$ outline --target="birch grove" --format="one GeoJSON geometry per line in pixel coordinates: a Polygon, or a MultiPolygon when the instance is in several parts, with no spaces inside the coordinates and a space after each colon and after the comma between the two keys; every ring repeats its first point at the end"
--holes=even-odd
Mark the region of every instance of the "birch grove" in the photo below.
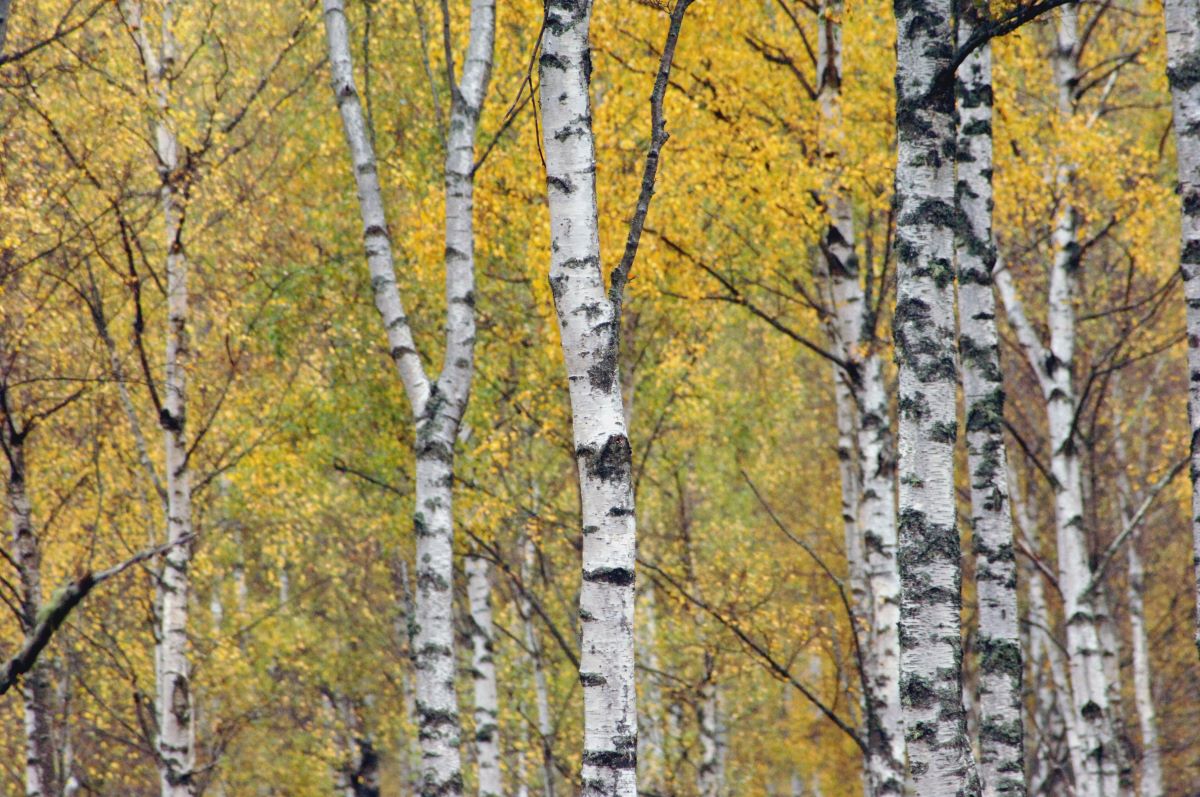
{"type": "Polygon", "coordinates": [[[780,0],[749,4],[670,0],[336,0],[184,2],[177,0],[0,0],[0,460],[6,528],[0,554],[0,793],[42,797],[157,794],[188,797],[498,795],[1167,797],[1200,783],[1195,729],[1200,721],[1200,550],[1198,206],[1200,13],[1193,0],[1139,3],[780,0]]]}

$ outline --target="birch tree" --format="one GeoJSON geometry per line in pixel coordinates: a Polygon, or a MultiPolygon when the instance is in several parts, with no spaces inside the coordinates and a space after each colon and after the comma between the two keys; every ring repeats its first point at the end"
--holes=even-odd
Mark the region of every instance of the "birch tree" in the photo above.
{"type": "Polygon", "coordinates": [[[1075,756],[1081,752],[1070,708],[1070,695],[1065,662],[1059,642],[1054,637],[1052,623],[1041,572],[1034,562],[1041,563],[1036,531],[1028,503],[1022,495],[1015,469],[1010,461],[1008,472],[1008,492],[1014,530],[1029,554],[1024,559],[1028,600],[1026,624],[1028,631],[1025,660],[1033,673],[1030,686],[1035,693],[1034,726],[1038,732],[1037,743],[1032,751],[1028,790],[1031,794],[1050,793],[1060,778],[1065,780],[1076,767],[1075,756]],[[1066,738],[1069,760],[1064,767],[1053,746],[1061,735],[1066,738]]]}
{"type": "Polygon", "coordinates": [[[1197,602],[1196,645],[1200,654],[1200,5],[1194,0],[1164,0],[1168,72],[1177,150],[1178,192],[1181,198],[1181,239],[1180,272],[1184,285],[1188,347],[1189,391],[1189,416],[1191,432],[1192,529],[1196,574],[1196,598],[1197,602]]]}
{"type": "MultiPolygon", "coordinates": [[[[857,600],[866,638],[864,720],[867,727],[869,788],[874,795],[899,794],[904,780],[904,755],[899,686],[899,576],[896,563],[895,470],[891,423],[881,357],[875,344],[875,318],[860,278],[852,204],[835,180],[827,180],[822,197],[828,219],[820,249],[820,275],[828,279],[831,315],[826,332],[840,361],[834,367],[844,519],[852,591],[865,597],[857,600]]],[[[818,10],[817,90],[823,148],[836,158],[842,129],[842,18],[845,8],[840,0],[823,0],[818,10]]]]}
{"type": "MultiPolygon", "coordinates": [[[[1103,665],[1098,613],[1084,527],[1083,478],[1076,423],[1079,402],[1074,382],[1074,354],[1076,338],[1075,298],[1080,262],[1077,213],[1068,196],[1073,178],[1073,166],[1060,161],[1055,178],[1057,190],[1062,193],[1052,235],[1053,256],[1047,293],[1049,341],[1044,343],[1028,319],[1011,276],[1003,269],[997,273],[997,283],[1007,316],[1040,387],[1050,435],[1050,470],[1053,480],[1058,575],[1066,620],[1066,643],[1075,727],[1082,750],[1072,758],[1084,768],[1076,773],[1076,788],[1083,797],[1106,797],[1120,793],[1119,753],[1113,727],[1108,686],[1103,665]]],[[[1078,8],[1068,5],[1058,9],[1052,63],[1058,95],[1058,114],[1068,120],[1075,112],[1079,49],[1078,8]]]]}
{"type": "MultiPolygon", "coordinates": [[[[967,56],[957,70],[956,93],[958,109],[956,193],[959,216],[955,239],[959,333],[971,503],[973,544],[976,560],[975,578],[978,606],[980,776],[985,796],[1026,794],[1022,713],[1022,666],[1017,608],[1017,579],[1003,422],[1005,396],[1002,380],[992,276],[996,259],[992,230],[992,75],[990,42],[985,42],[967,56]]],[[[957,46],[964,49],[978,30],[984,11],[970,3],[958,4],[957,46]]]]}
{"type": "Polygon", "coordinates": [[[957,367],[954,346],[953,264],[955,211],[953,58],[952,7],[950,0],[896,3],[896,112],[898,155],[895,179],[897,279],[896,307],[893,324],[899,375],[899,558],[902,593],[900,625],[901,657],[901,690],[910,774],[915,792],[932,797],[980,794],[966,731],[962,699],[961,594],[960,544],[955,514],[954,463],[957,367]]]}
{"type": "MultiPolygon", "coordinates": [[[[1050,423],[1055,525],[1058,554],[1058,584],[1063,594],[1066,623],[1066,656],[1070,674],[1072,723],[1080,749],[1072,754],[1072,762],[1084,769],[1075,773],[1080,794],[1098,797],[1115,793],[1118,785],[1115,745],[1107,715],[1108,696],[1100,653],[1101,649],[1090,585],[1092,580],[1082,528],[1082,492],[1080,462],[1073,438],[1074,393],[1070,370],[1074,341],[1074,311],[1069,297],[1075,268],[1068,250],[1060,247],[1051,273],[1050,304],[1052,345],[1045,347],[1029,323],[1010,275],[1002,266],[995,276],[1007,315],[1038,378],[1050,423]]],[[[1066,247],[1069,222],[1060,221],[1057,230],[1066,247]]]]}
{"type": "Polygon", "coordinates": [[[190,797],[195,794],[196,744],[188,630],[192,526],[192,494],[187,423],[187,367],[191,355],[188,325],[188,267],[183,238],[185,202],[181,177],[180,145],[172,121],[171,81],[180,49],[174,34],[175,6],[170,0],[162,5],[158,44],[151,40],[140,0],[126,0],[121,6],[124,22],[134,41],[145,72],[145,82],[153,107],[153,145],[160,182],[158,194],[163,227],[167,304],[166,347],[161,401],[155,395],[165,450],[166,540],[171,545],[159,578],[160,599],[156,657],[157,758],[160,772],[160,790],[163,797],[190,797]]]}
{"type": "Polygon", "coordinates": [[[468,599],[470,611],[472,647],[472,673],[474,684],[474,711],[476,754],[478,769],[478,797],[499,797],[503,794],[502,775],[500,764],[499,713],[495,665],[493,660],[494,640],[491,600],[490,565],[482,556],[470,555],[465,560],[468,599]]]}
{"type": "MultiPolygon", "coordinates": [[[[416,543],[416,606],[415,663],[417,671],[417,711],[423,752],[421,794],[460,794],[463,788],[458,740],[460,726],[454,676],[452,493],[455,443],[470,394],[476,337],[473,209],[476,131],[490,76],[495,38],[495,0],[472,0],[470,16],[470,35],[460,77],[451,92],[445,166],[445,244],[446,334],[442,369],[435,382],[427,376],[401,301],[372,139],[355,83],[346,16],[342,0],[324,0],[324,16],[333,86],[356,184],[371,286],[395,367],[408,396],[415,424],[416,498],[413,520],[416,543]]],[[[452,52],[447,44],[448,71],[453,79],[452,52]]]]}
{"type": "MultiPolygon", "coordinates": [[[[1164,793],[1162,756],[1154,698],[1145,606],[1145,570],[1142,558],[1142,522],[1137,516],[1137,498],[1128,475],[1129,458],[1122,427],[1122,419],[1119,415],[1114,426],[1113,448],[1117,458],[1118,503],[1123,524],[1132,531],[1126,547],[1128,572],[1126,592],[1130,626],[1131,657],[1134,685],[1134,697],[1142,743],[1141,768],[1138,792],[1139,797],[1161,797],[1164,793]]],[[[1139,439],[1149,439],[1148,408],[1152,380],[1147,382],[1146,387],[1134,408],[1140,420],[1139,439]]]]}
{"type": "Polygon", "coordinates": [[[662,105],[682,21],[690,0],[676,0],[652,96],[652,130],[641,190],[625,250],[606,290],[600,254],[590,89],[592,59],[590,42],[591,0],[547,0],[539,75],[551,239],[550,285],[555,304],[568,378],[583,527],[582,576],[579,611],[582,627],[580,679],[584,694],[584,747],[582,761],[582,794],[586,797],[631,797],[636,794],[637,711],[634,671],[634,622],[636,546],[631,452],[619,377],[619,339],[621,303],[654,187],[660,151],[666,139],[662,105]]]}
{"type": "Polygon", "coordinates": [[[529,652],[534,684],[537,731],[541,753],[542,775],[542,789],[544,797],[555,797],[555,769],[553,745],[554,723],[550,711],[548,678],[545,671],[543,651],[534,621],[532,606],[527,593],[532,586],[531,576],[536,558],[536,546],[527,533],[520,542],[520,580],[523,587],[518,598],[518,609],[522,620],[525,645],[529,652]]]}
{"type": "MultiPolygon", "coordinates": [[[[3,415],[0,439],[8,466],[6,489],[10,527],[10,561],[15,563],[20,587],[20,618],[23,631],[27,638],[33,634],[42,613],[41,554],[38,537],[33,526],[32,509],[27,486],[28,472],[24,447],[30,429],[21,426],[14,417],[9,404],[6,372],[4,382],[0,389],[0,409],[3,415]]],[[[25,774],[25,797],[54,797],[58,795],[57,774],[51,728],[52,692],[49,671],[43,662],[34,662],[27,670],[20,687],[24,712],[25,774]]]]}

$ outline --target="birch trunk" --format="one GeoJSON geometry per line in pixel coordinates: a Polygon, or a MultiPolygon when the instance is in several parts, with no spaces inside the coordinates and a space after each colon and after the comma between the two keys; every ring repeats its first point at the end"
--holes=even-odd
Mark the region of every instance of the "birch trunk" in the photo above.
{"type": "MultiPolygon", "coordinates": [[[[984,796],[995,797],[1026,794],[1022,713],[1022,666],[1017,608],[1017,576],[1007,479],[1007,460],[1003,428],[1004,398],[992,274],[996,259],[992,228],[992,78],[990,42],[974,50],[958,68],[956,89],[958,112],[957,202],[961,220],[954,243],[958,274],[959,347],[961,356],[978,607],[978,669],[980,774],[984,796]]],[[[978,28],[980,10],[970,3],[959,3],[958,46],[965,45],[978,28]]]]}
{"type": "MultiPolygon", "coordinates": [[[[540,746],[544,797],[555,797],[555,768],[553,748],[554,727],[549,705],[548,686],[540,643],[533,619],[532,607],[523,593],[519,601],[519,607],[524,627],[525,642],[530,654],[534,679],[537,728],[540,746]]],[[[527,591],[531,587],[530,574],[533,568],[535,553],[533,541],[527,537],[522,544],[521,581],[527,591]]]]}
{"type": "MultiPolygon", "coordinates": [[[[27,489],[27,471],[24,446],[27,430],[18,431],[11,418],[5,417],[4,444],[10,467],[6,486],[11,529],[11,558],[17,566],[20,589],[21,624],[26,635],[32,633],[42,606],[41,593],[41,556],[38,539],[32,524],[32,511],[27,489]]],[[[38,660],[20,682],[24,713],[25,773],[25,797],[57,797],[58,793],[54,756],[55,752],[51,730],[51,686],[46,663],[38,660]]]]}
{"type": "Polygon", "coordinates": [[[901,601],[901,694],[910,773],[914,791],[924,797],[980,794],[967,734],[962,700],[961,587],[960,543],[955,514],[954,465],[957,369],[955,347],[953,272],[955,208],[954,152],[955,140],[953,81],[948,72],[953,46],[951,0],[896,1],[896,115],[898,146],[896,201],[897,300],[893,325],[899,374],[899,516],[901,601]]]}
{"type": "Polygon", "coordinates": [[[162,5],[158,48],[154,47],[145,28],[141,2],[126,2],[125,15],[145,68],[147,83],[155,101],[154,146],[160,180],[159,199],[164,225],[164,246],[166,251],[167,319],[165,370],[160,420],[165,452],[166,530],[169,547],[159,579],[159,630],[156,660],[157,745],[162,797],[190,797],[195,794],[195,736],[188,635],[192,521],[187,414],[186,368],[191,355],[188,326],[188,265],[182,242],[184,208],[180,182],[179,144],[171,120],[170,79],[179,52],[174,33],[174,4],[168,1],[162,5]]]}
{"type": "MultiPolygon", "coordinates": [[[[1063,194],[1052,234],[1053,256],[1047,297],[1049,344],[1045,347],[1028,321],[1007,271],[996,276],[1006,311],[1033,370],[1037,373],[1046,409],[1051,447],[1051,470],[1055,483],[1055,519],[1059,585],[1063,595],[1073,712],[1082,752],[1072,760],[1083,767],[1075,772],[1077,793],[1082,797],[1115,797],[1120,794],[1120,760],[1104,667],[1098,615],[1084,527],[1082,466],[1075,437],[1075,415],[1078,403],[1073,380],[1074,347],[1076,334],[1074,302],[1080,255],[1076,214],[1068,195],[1074,174],[1069,164],[1059,164],[1056,180],[1058,191],[1063,194]]],[[[1067,119],[1075,113],[1074,89],[1078,80],[1078,8],[1069,5],[1059,8],[1052,67],[1059,92],[1059,114],[1067,119]]]]}
{"type": "MultiPolygon", "coordinates": [[[[1084,530],[1082,469],[1074,433],[1074,418],[1078,404],[1072,378],[1075,337],[1075,313],[1073,304],[1079,264],[1077,216],[1069,201],[1062,202],[1052,237],[1055,252],[1048,295],[1050,340],[1049,358],[1041,363],[1051,440],[1051,470],[1059,486],[1054,497],[1060,585],[1063,589],[1068,658],[1077,724],[1083,747],[1083,773],[1076,773],[1078,792],[1083,796],[1108,797],[1119,793],[1117,744],[1113,732],[1094,599],[1087,591],[1092,579],[1084,530]]],[[[1073,91],[1078,79],[1078,8],[1067,5],[1059,10],[1053,72],[1060,91],[1060,111],[1065,117],[1074,113],[1073,91]]],[[[1074,176],[1070,165],[1059,168],[1058,189],[1066,193],[1074,176]]]]}
{"type": "Polygon", "coordinates": [[[1140,553],[1140,530],[1133,535],[1128,543],[1128,597],[1132,643],[1132,658],[1135,700],[1142,743],[1141,774],[1138,794],[1142,797],[1163,797],[1164,792],[1161,750],[1158,734],[1156,712],[1153,695],[1144,604],[1144,569],[1140,553]]]}
{"type": "Polygon", "coordinates": [[[614,303],[607,297],[600,257],[595,178],[596,159],[591,122],[590,83],[590,0],[546,0],[544,36],[539,70],[551,235],[550,286],[554,297],[568,377],[582,510],[583,539],[580,614],[582,625],[580,676],[584,697],[584,743],[581,794],[585,797],[633,797],[636,793],[637,716],[634,671],[635,528],[630,445],[626,430],[618,370],[618,343],[614,303]]]}
{"type": "Polygon", "coordinates": [[[646,683],[646,692],[648,699],[642,706],[642,720],[647,732],[639,739],[645,746],[639,753],[639,763],[641,767],[641,777],[650,790],[662,791],[665,787],[664,772],[666,764],[665,741],[661,715],[664,707],[662,690],[658,675],[661,671],[657,648],[657,608],[654,584],[650,583],[645,585],[642,632],[638,647],[644,657],[645,669],[651,674],[646,683]]]}
{"type": "Polygon", "coordinates": [[[1096,615],[1097,630],[1101,645],[1101,661],[1106,688],[1118,779],[1118,794],[1122,797],[1130,797],[1134,792],[1132,766],[1127,734],[1124,722],[1123,697],[1124,688],[1121,667],[1121,642],[1115,618],[1112,611],[1112,603],[1107,582],[1101,581],[1092,591],[1096,615]]]}
{"type": "Polygon", "coordinates": [[[721,797],[724,793],[724,775],[722,749],[719,688],[714,678],[712,656],[706,654],[706,676],[700,687],[697,704],[702,757],[698,773],[698,790],[700,797],[721,797]]]}
{"type": "MultiPolygon", "coordinates": [[[[1158,734],[1156,711],[1153,697],[1152,678],[1144,604],[1145,586],[1145,573],[1140,551],[1142,526],[1135,515],[1137,502],[1128,475],[1127,466],[1129,462],[1119,417],[1114,427],[1113,445],[1118,459],[1117,473],[1121,514],[1124,527],[1132,529],[1127,544],[1128,581],[1126,591],[1130,623],[1131,653],[1134,684],[1134,698],[1142,744],[1141,769],[1138,793],[1140,797],[1162,797],[1164,793],[1161,750],[1158,734]]],[[[1139,407],[1142,418],[1146,417],[1149,385],[1139,407]]],[[[1147,437],[1147,431],[1144,427],[1140,432],[1143,438],[1147,437]]]]}
{"type": "MultiPolygon", "coordinates": [[[[1039,692],[1038,703],[1043,709],[1044,716],[1050,717],[1057,711],[1062,722],[1067,745],[1070,768],[1073,773],[1082,771],[1082,747],[1073,710],[1066,664],[1058,641],[1054,638],[1051,618],[1041,574],[1031,565],[1027,580],[1029,598],[1030,644],[1030,660],[1036,668],[1043,657],[1050,671],[1050,683],[1047,695],[1039,692]]],[[[1016,524],[1024,533],[1035,557],[1039,555],[1034,527],[1026,503],[1020,496],[1015,477],[1010,470],[1009,489],[1016,524]]],[[[1049,770],[1058,766],[1058,762],[1048,762],[1042,781],[1047,782],[1050,775],[1049,770]]]]}
{"type": "MultiPolygon", "coordinates": [[[[852,205],[832,176],[822,189],[828,219],[821,247],[821,275],[829,280],[832,315],[827,332],[839,356],[848,367],[836,367],[834,373],[843,515],[851,590],[866,640],[864,662],[868,692],[863,698],[868,741],[867,770],[872,794],[900,794],[905,771],[899,688],[899,583],[896,559],[896,544],[894,468],[888,405],[880,358],[873,344],[874,330],[859,273],[852,205]]],[[[842,153],[842,17],[845,9],[841,0],[823,0],[819,9],[817,91],[821,116],[822,147],[832,158],[842,153]]]]}
{"type": "Polygon", "coordinates": [[[1167,45],[1168,79],[1171,92],[1178,161],[1178,192],[1181,198],[1181,242],[1180,271],[1184,284],[1188,346],[1189,390],[1189,415],[1191,434],[1192,528],[1195,564],[1197,609],[1196,644],[1200,653],[1200,3],[1196,0],[1164,0],[1167,45]]]}
{"type": "Polygon", "coordinates": [[[415,661],[417,673],[417,712],[422,751],[421,794],[458,795],[463,789],[459,743],[460,726],[455,685],[453,617],[453,529],[452,498],[454,446],[469,396],[474,362],[475,327],[473,198],[476,129],[491,74],[495,24],[495,0],[472,0],[469,41],[460,80],[451,90],[451,107],[445,166],[445,243],[446,333],[442,372],[432,385],[421,363],[399,293],[373,144],[355,84],[343,0],[324,0],[324,17],[334,90],[353,167],[364,234],[364,244],[375,302],[385,329],[393,361],[407,394],[415,421],[416,494],[414,520],[417,566],[415,661]]]}
{"type": "Polygon", "coordinates": [[[480,797],[500,797],[503,793],[498,722],[499,710],[495,667],[493,659],[494,641],[491,601],[490,567],[488,561],[478,556],[467,556],[465,563],[468,597],[472,622],[471,631],[473,651],[474,707],[476,756],[478,764],[478,792],[480,797]]]}

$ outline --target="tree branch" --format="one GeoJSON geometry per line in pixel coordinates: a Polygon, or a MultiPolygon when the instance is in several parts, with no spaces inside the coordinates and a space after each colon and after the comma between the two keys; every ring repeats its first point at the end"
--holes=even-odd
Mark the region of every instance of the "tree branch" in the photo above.
{"type": "Polygon", "coordinates": [[[57,590],[48,605],[42,608],[21,649],[0,667],[0,695],[5,694],[21,676],[30,671],[56,631],[60,628],[75,607],[97,586],[135,565],[159,555],[178,545],[190,543],[194,539],[194,535],[187,535],[173,542],[145,550],[114,566],[97,572],[88,572],[57,590]]]}
{"type": "Polygon", "coordinates": [[[677,0],[671,15],[669,27],[651,97],[651,139],[645,162],[641,188],[634,214],[631,220],[624,252],[620,261],[611,274],[609,296],[614,312],[613,328],[615,335],[619,335],[623,293],[636,256],[649,207],[654,191],[661,149],[669,137],[665,127],[663,105],[683,18],[692,0],[677,0]]]}

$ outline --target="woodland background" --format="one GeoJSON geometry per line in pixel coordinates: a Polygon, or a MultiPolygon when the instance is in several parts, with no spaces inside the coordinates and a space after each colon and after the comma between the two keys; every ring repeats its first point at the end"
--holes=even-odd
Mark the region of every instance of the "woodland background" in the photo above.
{"type": "MultiPolygon", "coordinates": [[[[644,793],[696,795],[702,767],[719,766],[725,794],[859,794],[861,758],[853,743],[779,676],[782,667],[852,725],[859,710],[850,628],[835,583],[789,535],[844,574],[833,383],[812,304],[812,263],[825,216],[816,194],[831,181],[850,197],[883,340],[891,340],[895,31],[887,0],[852,0],[845,6],[842,157],[822,157],[808,41],[815,41],[816,17],[802,2],[696,3],[688,12],[666,103],[670,134],[625,313],[621,353],[639,503],[638,652],[644,793]]],[[[379,759],[383,793],[407,793],[417,755],[408,644],[412,421],[390,370],[363,263],[360,223],[326,62],[319,7],[293,2],[175,0],[174,120],[190,172],[185,227],[191,274],[191,448],[196,536],[190,627],[199,766],[207,793],[217,795],[327,795],[367,739],[379,759]]],[[[111,361],[123,363],[130,399],[148,431],[158,424],[138,357],[158,373],[166,326],[159,188],[141,60],[113,2],[30,0],[15,5],[5,55],[54,39],[0,68],[0,326],[7,412],[38,421],[25,446],[46,593],[85,569],[106,567],[163,540],[163,519],[143,472],[111,361]]],[[[1099,552],[1121,531],[1123,503],[1143,496],[1188,450],[1175,172],[1160,4],[1141,0],[1088,0],[1080,114],[1066,122],[1055,111],[1048,22],[1035,22],[995,42],[996,241],[1036,323],[1041,317],[1055,207],[1070,201],[1079,211],[1083,256],[1077,352],[1088,530],[1099,552]],[[1079,164],[1067,198],[1053,180],[1059,156],[1079,164]]],[[[569,407],[549,284],[545,184],[531,94],[541,3],[501,0],[491,90],[479,127],[486,158],[476,177],[478,369],[457,460],[457,546],[492,560],[502,763],[511,790],[574,789],[582,722],[576,662],[579,522],[569,407]],[[537,679],[544,676],[551,725],[538,723],[537,679]]],[[[422,0],[350,3],[358,81],[373,129],[408,316],[418,338],[436,339],[442,319],[442,134],[447,102],[438,7],[422,0]]],[[[92,593],[47,648],[58,770],[89,794],[157,794],[153,733],[155,562],[143,563],[92,593]]],[[[1158,494],[1133,541],[1145,562],[1145,583],[1132,583],[1124,555],[1107,570],[1126,743],[1135,766],[1141,755],[1126,595],[1142,592],[1167,794],[1192,794],[1200,777],[1200,675],[1193,643],[1187,480],[1177,478],[1158,494]]],[[[593,95],[604,251],[618,252],[642,176],[650,91],[667,16],[652,3],[616,0],[595,7],[593,95]]],[[[1002,322],[1010,449],[1030,539],[1052,550],[1046,431],[1035,378],[1002,322]]],[[[22,704],[16,689],[0,700],[0,792],[24,794],[22,704]]],[[[473,782],[467,645],[460,683],[467,790],[473,782]]],[[[972,579],[966,556],[964,615],[968,691],[972,682],[972,579]]],[[[1027,721],[1027,755],[1051,757],[1053,730],[1027,721]]],[[[1025,670],[1031,718],[1047,665],[1036,659],[1025,670]]],[[[454,1],[450,37],[462,49],[467,4],[454,1]]],[[[0,652],[20,645],[19,623],[5,616],[0,652]]],[[[1022,600],[1036,569],[1021,558],[1022,600]]]]}

